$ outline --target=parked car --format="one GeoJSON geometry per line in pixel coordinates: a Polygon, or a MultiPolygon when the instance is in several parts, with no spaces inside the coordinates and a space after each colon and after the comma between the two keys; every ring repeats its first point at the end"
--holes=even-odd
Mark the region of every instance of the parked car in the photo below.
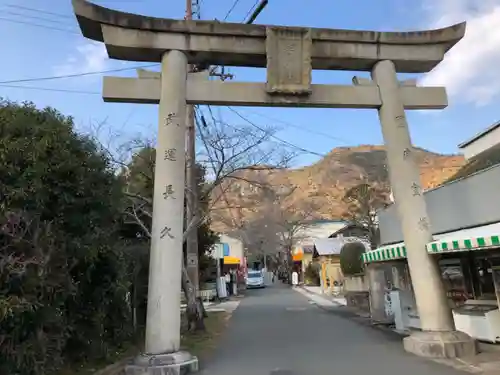
{"type": "Polygon", "coordinates": [[[265,286],[264,278],[262,272],[259,270],[249,270],[245,279],[246,283],[246,286],[248,289],[253,288],[264,288],[265,286]]]}

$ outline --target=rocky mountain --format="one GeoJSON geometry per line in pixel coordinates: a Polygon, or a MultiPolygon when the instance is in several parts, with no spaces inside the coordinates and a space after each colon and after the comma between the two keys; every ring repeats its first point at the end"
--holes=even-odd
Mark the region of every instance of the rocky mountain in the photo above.
{"type": "MultiPolygon", "coordinates": [[[[303,168],[271,170],[266,169],[245,171],[243,176],[245,180],[265,182],[269,183],[276,189],[287,189],[294,187],[293,193],[287,198],[287,205],[295,206],[299,211],[304,204],[316,206],[315,218],[320,219],[340,219],[346,210],[346,206],[342,199],[346,190],[364,180],[380,187],[384,190],[389,191],[388,173],[386,166],[386,157],[384,147],[375,145],[361,145],[363,146],[335,148],[323,158],[314,164],[303,168]]],[[[232,181],[222,198],[219,191],[214,193],[218,198],[212,219],[214,229],[220,231],[228,230],[233,220],[249,219],[253,213],[257,212],[260,204],[259,199],[258,188],[244,181],[232,181]]],[[[465,163],[463,156],[459,155],[442,155],[419,148],[414,148],[414,155],[420,167],[422,184],[425,189],[436,187],[453,176],[465,163]]]]}

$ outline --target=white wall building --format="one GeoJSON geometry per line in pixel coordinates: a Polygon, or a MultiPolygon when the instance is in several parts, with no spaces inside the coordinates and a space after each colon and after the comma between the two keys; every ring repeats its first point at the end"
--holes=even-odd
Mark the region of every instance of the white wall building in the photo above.
{"type": "Polygon", "coordinates": [[[220,238],[219,242],[224,245],[225,243],[228,247],[224,246],[225,250],[224,256],[227,257],[238,258],[242,262],[244,255],[244,248],[243,243],[241,240],[223,234],[218,238],[220,238]]]}
{"type": "Polygon", "coordinates": [[[312,222],[299,231],[295,237],[299,239],[298,244],[303,245],[313,245],[314,239],[323,238],[327,238],[333,233],[345,227],[347,223],[343,221],[334,221],[322,220],[320,221],[312,222]]]}
{"type": "Polygon", "coordinates": [[[491,126],[485,130],[477,134],[470,139],[458,145],[458,147],[464,155],[467,160],[488,149],[496,145],[500,144],[500,121],[491,126]]]}

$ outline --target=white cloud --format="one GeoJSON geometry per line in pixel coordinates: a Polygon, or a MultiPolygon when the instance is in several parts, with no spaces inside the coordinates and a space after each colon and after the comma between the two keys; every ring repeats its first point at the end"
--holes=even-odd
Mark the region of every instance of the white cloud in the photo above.
{"type": "Polygon", "coordinates": [[[100,71],[110,69],[111,60],[108,57],[104,44],[91,41],[87,41],[76,47],[76,51],[68,57],[63,64],[54,67],[54,75],[68,75],[77,74],[94,71],[100,71]]]}
{"type": "Polygon", "coordinates": [[[467,28],[465,37],[454,47],[449,51],[441,64],[431,72],[425,75],[420,82],[422,86],[446,86],[449,96],[458,101],[472,103],[478,106],[489,104],[500,92],[500,0],[424,0],[424,9],[428,17],[427,27],[436,28],[445,26],[460,22],[467,21],[467,28]]]}

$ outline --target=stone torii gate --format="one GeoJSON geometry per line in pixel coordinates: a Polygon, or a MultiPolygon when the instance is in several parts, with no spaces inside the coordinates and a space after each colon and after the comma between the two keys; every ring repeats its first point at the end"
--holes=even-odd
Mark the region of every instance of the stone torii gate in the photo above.
{"type": "Polygon", "coordinates": [[[390,179],[403,229],[405,243],[408,250],[408,260],[423,331],[404,339],[405,349],[418,355],[446,357],[475,353],[475,344],[467,335],[455,331],[451,313],[446,301],[440,273],[435,262],[425,251],[425,245],[432,239],[425,201],[422,194],[418,168],[414,158],[404,109],[442,109],[448,105],[445,88],[417,87],[415,81],[398,82],[396,72],[413,73],[428,72],[441,62],[446,52],[462,38],[465,32],[465,23],[437,30],[398,33],[254,25],[155,18],[115,11],[80,0],[73,0],[74,11],[84,37],[104,43],[110,58],[132,61],[161,62],[161,73],[141,71],[137,78],[104,77],[103,100],[115,102],[159,104],[159,120],[153,207],[153,216],[145,354],[129,367],[130,373],[170,373],[184,367],[196,369],[196,359],[179,350],[181,270],[183,234],[183,207],[185,183],[185,140],[186,104],[331,108],[365,108],[378,110],[387,154],[390,179]],[[209,80],[207,73],[188,73],[187,64],[240,66],[267,68],[267,83],[222,82],[209,80]],[[353,85],[311,84],[311,69],[370,71],[372,80],[353,77],[353,85]]]}

